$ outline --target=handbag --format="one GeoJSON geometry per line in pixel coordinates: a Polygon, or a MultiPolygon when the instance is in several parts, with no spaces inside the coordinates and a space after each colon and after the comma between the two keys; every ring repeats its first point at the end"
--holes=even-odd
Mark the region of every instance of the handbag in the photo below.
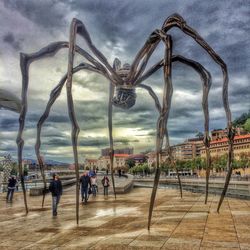
{"type": "Polygon", "coordinates": [[[92,189],[90,187],[88,190],[88,194],[92,194],[92,189]]]}

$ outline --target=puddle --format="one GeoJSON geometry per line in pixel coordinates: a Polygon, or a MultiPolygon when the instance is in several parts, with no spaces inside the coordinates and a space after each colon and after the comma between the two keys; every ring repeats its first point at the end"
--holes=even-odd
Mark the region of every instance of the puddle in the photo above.
{"type": "Polygon", "coordinates": [[[127,214],[131,215],[131,212],[134,216],[135,215],[141,214],[140,213],[137,208],[133,207],[123,208],[115,207],[117,208],[101,209],[97,209],[96,213],[95,214],[96,217],[107,216],[119,216],[127,214]]]}

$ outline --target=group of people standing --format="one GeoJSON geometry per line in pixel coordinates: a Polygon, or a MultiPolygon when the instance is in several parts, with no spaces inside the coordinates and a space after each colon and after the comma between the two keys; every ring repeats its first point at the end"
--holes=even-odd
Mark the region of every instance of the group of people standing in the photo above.
{"type": "MultiPolygon", "coordinates": [[[[94,197],[98,191],[97,179],[97,175],[95,174],[90,174],[86,171],[85,171],[80,178],[80,185],[81,193],[82,203],[87,204],[88,199],[91,193],[94,197]]],[[[53,178],[49,186],[49,191],[51,192],[52,198],[52,213],[55,218],[57,215],[57,207],[60,201],[60,200],[62,193],[62,184],[57,174],[53,174],[53,178]]],[[[104,189],[104,196],[108,196],[109,179],[107,175],[105,175],[102,179],[101,181],[104,189]]]]}
{"type": "MultiPolygon", "coordinates": [[[[86,204],[90,194],[94,194],[92,195],[95,196],[98,191],[97,179],[97,175],[95,174],[92,175],[85,171],[80,178],[80,185],[82,202],[85,204],[86,204]]],[[[104,194],[105,196],[108,195],[109,179],[107,176],[108,175],[105,175],[102,180],[102,184],[104,189],[104,194]]]]}

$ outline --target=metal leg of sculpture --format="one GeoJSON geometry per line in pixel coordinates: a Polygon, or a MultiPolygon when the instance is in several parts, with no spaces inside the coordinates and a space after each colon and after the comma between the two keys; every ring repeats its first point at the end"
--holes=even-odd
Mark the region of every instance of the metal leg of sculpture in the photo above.
{"type": "Polygon", "coordinates": [[[166,46],[164,62],[164,79],[165,85],[164,83],[163,101],[162,110],[157,122],[157,128],[156,151],[156,170],[154,182],[152,191],[151,196],[149,211],[148,220],[148,230],[150,230],[150,226],[151,222],[153,208],[157,190],[158,185],[160,176],[160,156],[162,148],[163,140],[165,134],[165,130],[166,126],[165,125],[167,122],[170,108],[171,104],[171,98],[173,90],[172,85],[171,77],[171,73],[172,67],[171,68],[172,50],[172,43],[170,35],[162,38],[166,46]]]}
{"type": "MultiPolygon", "coordinates": [[[[161,106],[157,96],[154,92],[151,87],[144,84],[139,84],[136,86],[143,88],[147,90],[150,96],[154,99],[155,105],[160,115],[161,110],[161,106]]],[[[175,167],[177,174],[178,178],[178,182],[180,191],[181,199],[182,197],[182,186],[180,178],[178,169],[175,167]]],[[[171,151],[169,141],[168,138],[168,134],[167,123],[166,125],[166,129],[165,127],[166,131],[165,134],[166,140],[166,144],[169,145],[168,147],[165,148],[167,148],[171,151]]],[[[168,156],[171,158],[170,154],[172,153],[170,152],[169,151],[168,156]]]]}
{"type": "MultiPolygon", "coordinates": [[[[43,114],[40,118],[37,124],[37,136],[36,140],[35,149],[37,160],[39,164],[40,169],[43,180],[44,186],[43,195],[42,206],[43,208],[46,192],[47,187],[46,184],[46,179],[44,173],[44,167],[42,158],[40,153],[41,139],[41,130],[44,123],[48,117],[52,106],[56,100],[60,95],[62,89],[65,83],[67,78],[67,74],[65,74],[62,78],[57,86],[52,90],[50,94],[50,98],[46,106],[46,108],[43,114]]],[[[96,68],[91,65],[84,63],[83,63],[72,69],[74,74],[75,73],[81,70],[88,70],[102,74],[102,72],[96,68]]]]}
{"type": "Polygon", "coordinates": [[[24,141],[22,137],[24,128],[26,115],[28,107],[27,100],[27,96],[29,81],[29,67],[31,63],[42,58],[53,56],[57,53],[60,49],[69,47],[68,46],[68,42],[56,42],[48,45],[37,52],[30,54],[20,53],[20,65],[22,76],[22,106],[19,119],[19,129],[16,141],[18,149],[18,164],[19,174],[21,182],[23,192],[25,208],[26,209],[26,213],[28,213],[28,207],[26,195],[22,165],[22,155],[24,143],[24,141]]]}
{"type": "Polygon", "coordinates": [[[219,209],[224,199],[225,195],[227,191],[231,176],[232,171],[233,151],[234,130],[232,126],[232,122],[231,113],[228,100],[228,83],[229,81],[228,76],[227,67],[224,61],[220,57],[208,44],[196,31],[186,24],[185,20],[178,14],[174,14],[167,19],[164,23],[162,29],[165,33],[166,32],[173,27],[177,27],[181,29],[184,33],[193,38],[198,44],[204,48],[213,59],[221,68],[223,75],[223,89],[222,96],[224,108],[226,115],[227,120],[228,136],[228,141],[229,145],[228,150],[228,161],[227,165],[228,167],[228,171],[225,183],[218,206],[217,210],[219,213],[219,209]]]}
{"type": "Polygon", "coordinates": [[[203,90],[202,105],[204,116],[204,138],[203,142],[205,147],[206,153],[206,183],[205,200],[205,204],[207,203],[208,195],[208,191],[209,179],[211,162],[210,151],[210,147],[209,126],[209,119],[208,100],[208,96],[212,81],[211,80],[211,75],[201,64],[197,62],[178,55],[179,56],[173,56],[172,60],[175,61],[181,62],[187,65],[192,67],[200,76],[202,81],[203,81],[203,90]]]}
{"type": "MultiPolygon", "coordinates": [[[[209,123],[208,100],[208,96],[211,85],[211,76],[209,72],[199,63],[195,61],[191,60],[179,55],[172,55],[172,62],[179,62],[183,63],[188,66],[192,67],[200,76],[203,83],[203,91],[202,104],[204,115],[204,143],[206,150],[206,194],[205,203],[207,202],[208,190],[208,184],[210,169],[211,162],[210,157],[210,151],[209,149],[210,145],[209,140],[210,142],[209,135],[209,123]]],[[[137,85],[147,90],[152,97],[155,101],[156,108],[160,113],[161,107],[159,101],[157,97],[153,91],[152,88],[144,84],[139,84],[146,79],[154,73],[163,66],[163,60],[161,60],[147,71],[142,77],[137,80],[137,85]]],[[[180,192],[182,198],[182,187],[180,178],[178,170],[176,166],[173,161],[177,174],[180,192]]],[[[166,149],[169,148],[169,141],[170,140],[166,139],[166,149]]],[[[166,126],[166,135],[168,132],[166,126]]],[[[168,136],[165,137],[168,138],[168,136]]]]}
{"type": "Polygon", "coordinates": [[[78,158],[77,143],[78,135],[80,131],[80,129],[77,123],[76,117],[75,115],[73,99],[72,93],[72,89],[73,67],[75,50],[76,36],[76,35],[78,27],[78,23],[74,18],[73,20],[70,29],[69,51],[68,58],[68,66],[67,81],[66,85],[67,95],[68,107],[68,111],[72,126],[71,136],[73,149],[75,166],[76,176],[76,221],[78,225],[79,223],[79,169],[78,158]]]}
{"type": "MultiPolygon", "coordinates": [[[[113,168],[114,162],[114,152],[113,137],[112,130],[113,126],[112,121],[112,111],[113,109],[112,100],[114,93],[114,87],[112,83],[110,83],[109,93],[109,97],[108,116],[108,123],[109,133],[110,151],[109,153],[110,157],[110,169],[112,182],[114,195],[116,200],[116,197],[115,182],[114,177],[114,166],[113,168]]],[[[117,69],[121,67],[121,62],[116,58],[114,61],[113,65],[113,69],[116,71],[117,69]]]]}

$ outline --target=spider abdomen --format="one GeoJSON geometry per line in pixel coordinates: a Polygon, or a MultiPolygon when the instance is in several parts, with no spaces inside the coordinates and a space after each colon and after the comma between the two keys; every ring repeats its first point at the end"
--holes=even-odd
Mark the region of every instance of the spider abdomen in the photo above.
{"type": "Polygon", "coordinates": [[[119,107],[123,109],[129,109],[134,106],[134,105],[136,101],[136,96],[135,89],[133,88],[125,89],[127,88],[116,87],[115,94],[112,101],[113,105],[119,107]]]}

